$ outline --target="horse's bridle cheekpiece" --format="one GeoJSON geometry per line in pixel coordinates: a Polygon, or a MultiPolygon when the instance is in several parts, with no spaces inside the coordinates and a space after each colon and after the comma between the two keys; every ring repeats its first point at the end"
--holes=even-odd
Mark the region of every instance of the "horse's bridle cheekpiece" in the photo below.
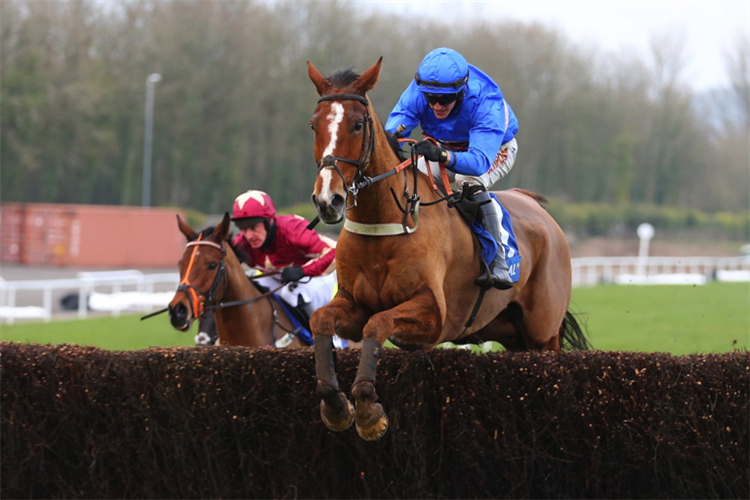
{"type": "Polygon", "coordinates": [[[226,251],[222,245],[208,240],[202,240],[202,234],[198,240],[187,243],[186,247],[196,246],[209,246],[218,249],[222,254],[219,265],[219,269],[208,291],[204,291],[191,284],[188,279],[194,260],[197,248],[195,248],[185,274],[185,277],[178,286],[176,290],[185,292],[189,299],[194,319],[198,319],[207,308],[211,310],[214,300],[214,295],[221,281],[226,275],[225,257],[226,251]]]}
{"type": "Polygon", "coordinates": [[[359,102],[365,106],[366,111],[364,116],[366,124],[363,137],[362,151],[359,159],[355,161],[350,159],[331,155],[325,156],[318,161],[318,171],[325,169],[333,169],[341,178],[346,188],[347,197],[351,194],[354,199],[353,206],[356,206],[357,199],[357,195],[360,189],[368,186],[372,183],[372,179],[365,176],[364,173],[374,147],[375,134],[373,132],[373,121],[369,111],[369,103],[366,97],[356,94],[330,94],[319,97],[318,103],[326,101],[336,101],[351,100],[359,102]],[[357,169],[357,173],[353,181],[351,186],[346,186],[346,181],[344,175],[336,163],[340,161],[354,165],[357,169]]]}
{"type": "MultiPolygon", "coordinates": [[[[369,102],[366,97],[356,94],[328,94],[320,97],[318,102],[352,100],[362,103],[366,109],[365,117],[366,125],[362,143],[362,153],[357,161],[346,158],[327,155],[318,161],[318,172],[323,169],[332,169],[340,176],[345,187],[347,195],[346,205],[347,209],[357,206],[357,195],[360,190],[401,171],[407,162],[390,171],[373,178],[363,175],[374,148],[375,134],[373,128],[373,119],[369,112],[369,102]],[[357,173],[350,186],[346,186],[346,179],[336,163],[340,161],[354,165],[357,169],[357,173]],[[349,206],[348,198],[351,193],[354,202],[349,206]]],[[[419,198],[416,194],[416,162],[413,158],[411,163],[414,168],[414,195],[410,197],[407,189],[405,193],[407,200],[407,209],[401,208],[404,213],[404,219],[401,223],[371,224],[363,224],[355,222],[347,218],[343,227],[353,233],[375,236],[388,236],[412,233],[418,225],[418,216],[419,198]],[[411,228],[406,225],[406,218],[410,213],[416,224],[411,228]]],[[[307,227],[315,226],[314,223],[307,227]]]]}

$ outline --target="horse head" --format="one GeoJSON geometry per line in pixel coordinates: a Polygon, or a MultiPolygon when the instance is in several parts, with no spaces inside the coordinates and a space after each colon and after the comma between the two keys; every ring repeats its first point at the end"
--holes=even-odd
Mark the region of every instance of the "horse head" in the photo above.
{"type": "Polygon", "coordinates": [[[193,321],[199,318],[206,308],[220,299],[227,282],[224,260],[226,253],[224,246],[230,227],[230,216],[226,212],[222,222],[215,227],[207,228],[199,232],[195,231],[177,215],[179,229],[187,239],[185,250],[179,262],[180,280],[176,293],[168,307],[171,323],[177,330],[186,331],[191,327],[193,321]]]}
{"type": "Polygon", "coordinates": [[[308,74],[320,97],[311,121],[311,127],[315,134],[314,153],[319,172],[314,185],[312,200],[321,220],[328,224],[339,223],[344,217],[347,209],[354,205],[359,187],[358,182],[362,181],[374,148],[375,133],[374,118],[366,93],[373,88],[378,80],[381,68],[382,57],[361,76],[350,70],[339,71],[326,79],[308,60],[308,74]]]}

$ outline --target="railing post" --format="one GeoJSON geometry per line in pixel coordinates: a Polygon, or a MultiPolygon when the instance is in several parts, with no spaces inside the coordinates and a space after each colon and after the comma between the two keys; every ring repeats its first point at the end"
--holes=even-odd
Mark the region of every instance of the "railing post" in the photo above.
{"type": "Polygon", "coordinates": [[[43,292],[43,308],[45,311],[45,319],[44,317],[45,322],[50,322],[52,315],[52,289],[50,286],[46,286],[43,292]]]}
{"type": "Polygon", "coordinates": [[[88,303],[88,291],[89,287],[88,284],[88,280],[82,280],[79,289],[78,314],[78,318],[82,319],[86,318],[88,303]]]}

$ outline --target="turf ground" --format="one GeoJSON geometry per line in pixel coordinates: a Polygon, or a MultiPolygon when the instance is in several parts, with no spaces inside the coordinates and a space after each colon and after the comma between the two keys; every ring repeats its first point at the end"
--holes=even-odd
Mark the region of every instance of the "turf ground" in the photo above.
{"type": "MultiPolygon", "coordinates": [[[[737,349],[750,351],[750,283],[711,283],[703,286],[602,286],[574,289],[571,310],[585,328],[595,349],[650,352],[665,352],[677,355],[697,353],[721,353],[737,349]]],[[[173,330],[164,314],[142,321],[139,314],[44,323],[23,322],[12,325],[0,324],[0,340],[46,344],[70,343],[94,346],[112,350],[132,350],[158,346],[193,346],[197,325],[187,333],[173,330]]]]}

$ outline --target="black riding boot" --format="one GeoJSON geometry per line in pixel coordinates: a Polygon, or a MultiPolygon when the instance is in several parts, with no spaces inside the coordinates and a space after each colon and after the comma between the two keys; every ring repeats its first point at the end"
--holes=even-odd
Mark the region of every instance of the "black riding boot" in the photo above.
{"type": "Polygon", "coordinates": [[[483,226],[495,240],[498,244],[498,252],[489,267],[489,272],[482,275],[475,281],[475,285],[485,288],[493,287],[502,290],[510,289],[514,285],[509,274],[507,264],[505,258],[505,250],[501,241],[500,224],[501,223],[497,206],[492,199],[489,193],[485,191],[481,191],[474,195],[478,202],[488,201],[480,205],[479,210],[479,220],[483,226]]]}
{"type": "Polygon", "coordinates": [[[300,294],[298,297],[298,303],[296,308],[306,316],[308,324],[310,318],[312,314],[315,310],[312,303],[302,301],[304,300],[300,294]]]}

